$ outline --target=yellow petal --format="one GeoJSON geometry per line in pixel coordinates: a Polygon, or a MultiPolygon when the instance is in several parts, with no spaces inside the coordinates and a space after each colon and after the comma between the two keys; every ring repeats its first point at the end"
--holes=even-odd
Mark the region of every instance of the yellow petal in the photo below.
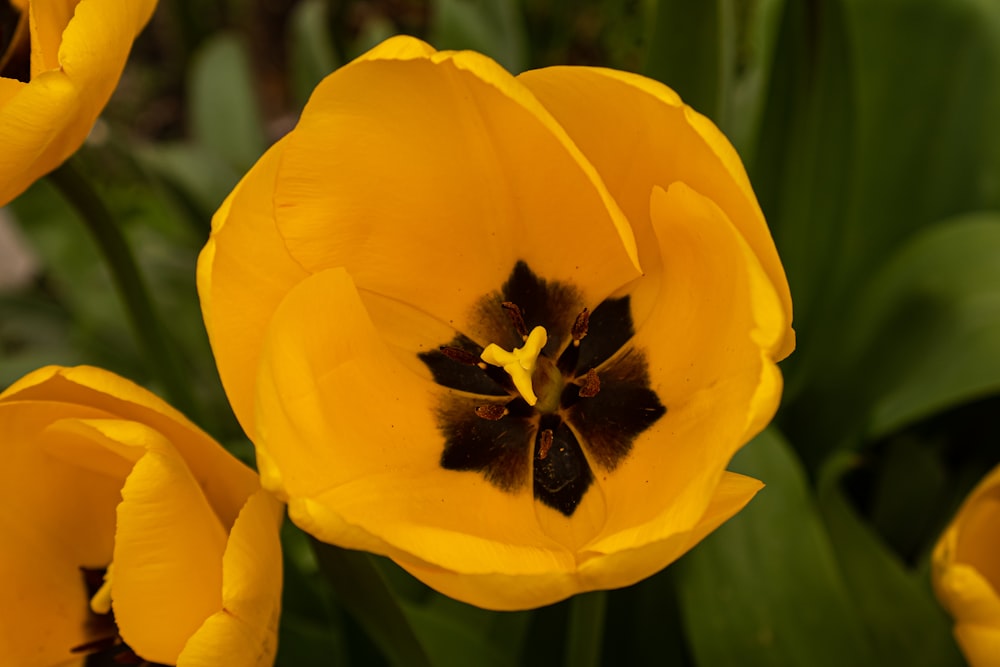
{"type": "Polygon", "coordinates": [[[6,546],[0,550],[0,572],[8,573],[0,598],[8,612],[0,626],[0,651],[4,664],[49,666],[68,662],[71,648],[99,638],[84,623],[89,616],[88,598],[80,567],[104,568],[111,560],[114,528],[114,509],[119,500],[120,480],[81,470],[50,455],[42,446],[45,430],[58,410],[59,417],[101,417],[100,411],[74,406],[54,406],[38,401],[15,401],[6,396],[0,398],[0,450],[5,464],[0,467],[0,506],[8,510],[0,514],[0,529],[6,546]]]}
{"type": "Polygon", "coordinates": [[[63,141],[64,128],[80,107],[79,91],[60,71],[43,73],[26,85],[20,86],[0,109],[0,145],[5,147],[0,153],[0,205],[5,205],[37,179],[55,167],[83,142],[85,135],[63,141]],[[75,144],[69,152],[64,149],[70,144],[75,144]]]}
{"type": "Polygon", "coordinates": [[[282,557],[278,529],[283,517],[281,504],[264,490],[250,497],[233,526],[223,558],[223,609],[209,617],[192,637],[178,657],[178,667],[214,667],[223,663],[251,667],[272,666],[277,648],[277,630],[280,611],[282,580],[282,557]]]}
{"type": "Polygon", "coordinates": [[[415,559],[467,572],[506,571],[544,573],[572,566],[572,555],[543,532],[534,517],[534,501],[528,485],[516,492],[503,492],[476,474],[443,470],[439,464],[445,442],[435,423],[439,387],[408,370],[379,338],[348,275],[340,268],[316,274],[293,289],[276,313],[269,330],[259,380],[256,445],[263,484],[289,498],[289,513],[294,521],[320,539],[351,548],[364,548],[393,557],[415,559]]]}
{"type": "Polygon", "coordinates": [[[954,633],[960,647],[971,667],[1000,667],[1000,628],[993,626],[977,625],[960,623],[956,627],[954,633]]]}
{"type": "Polygon", "coordinates": [[[525,609],[553,603],[580,592],[629,586],[666,567],[745,506],[762,485],[759,481],[728,472],[722,479],[704,514],[691,529],[636,548],[610,552],[580,554],[578,567],[553,571],[543,574],[523,574],[504,571],[470,574],[404,561],[398,563],[421,581],[452,597],[487,609],[506,610],[525,609]]]}
{"type": "Polygon", "coordinates": [[[227,199],[213,218],[213,234],[198,260],[198,286],[201,305],[219,372],[231,404],[245,432],[253,433],[253,388],[267,324],[274,310],[291,288],[309,275],[289,254],[275,226],[274,207],[275,180],[287,140],[283,140],[268,150],[227,199]]]}
{"type": "Polygon", "coordinates": [[[277,183],[275,202],[278,226],[293,256],[310,271],[344,266],[360,289],[420,307],[431,315],[487,345],[473,304],[503,283],[518,259],[545,270],[547,278],[575,283],[589,302],[596,302],[638,274],[631,230],[594,170],[551,117],[523,86],[488,58],[467,51],[426,54],[425,50],[388,46],[392,59],[369,55],[333,73],[317,87],[296,129],[289,135],[277,183]]]}
{"type": "Polygon", "coordinates": [[[116,86],[135,37],[148,20],[156,0],[78,0],[45,0],[31,2],[29,14],[32,45],[32,80],[12,96],[10,87],[0,93],[0,144],[5,148],[0,154],[0,205],[6,204],[34,181],[60,164],[81,145],[116,86]]]}
{"type": "Polygon", "coordinates": [[[650,206],[656,241],[665,258],[655,306],[630,343],[646,356],[651,387],[668,411],[637,438],[629,455],[617,469],[596,476],[608,502],[607,524],[590,548],[600,551],[614,551],[649,542],[692,527],[703,514],[731,456],[766,424],[777,410],[782,381],[774,360],[786,329],[785,311],[771,283],[748,244],[717,206],[682,183],[675,183],[666,193],[655,187],[650,206]]]}
{"type": "Polygon", "coordinates": [[[138,460],[121,491],[122,501],[118,508],[113,563],[112,600],[116,621],[123,640],[147,661],[173,664],[190,636],[198,629],[206,618],[222,608],[222,560],[226,542],[226,531],[211,507],[198,483],[175,448],[159,434],[137,423],[120,421],[104,426],[103,433],[112,440],[145,448],[147,452],[138,460]]]}
{"type": "Polygon", "coordinates": [[[110,372],[94,367],[82,366],[71,368],[49,366],[29,374],[0,394],[0,399],[41,400],[57,404],[89,406],[121,419],[132,420],[149,426],[165,436],[178,449],[197,480],[204,482],[207,496],[225,526],[230,526],[235,519],[245,499],[258,488],[257,478],[252,471],[233,457],[218,444],[168,404],[143,388],[110,372]]]}
{"type": "MultiPolygon", "coordinates": [[[[653,186],[667,188],[676,181],[682,181],[717,204],[743,235],[778,292],[789,323],[792,311],[790,295],[782,266],[738,155],[718,129],[707,119],[686,106],[674,92],[658,82],[634,74],[606,69],[577,67],[554,67],[522,73],[519,78],[557,119],[595,167],[632,224],[640,251],[639,259],[648,276],[655,272],[659,264],[647,206],[653,186]]],[[[785,357],[794,346],[794,332],[787,327],[778,359],[785,357]]]]}

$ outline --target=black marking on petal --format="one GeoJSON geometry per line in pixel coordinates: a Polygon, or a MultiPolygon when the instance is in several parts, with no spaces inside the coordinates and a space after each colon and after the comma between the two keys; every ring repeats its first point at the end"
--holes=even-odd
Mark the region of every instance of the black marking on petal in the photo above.
{"type": "MultiPolygon", "coordinates": [[[[487,365],[485,370],[476,365],[470,365],[450,358],[439,349],[418,353],[418,358],[429,368],[436,384],[470,393],[491,396],[504,396],[515,391],[509,376],[501,368],[487,365]]],[[[484,349],[465,336],[459,334],[445,346],[464,351],[478,358],[484,349]]]]}
{"type": "Polygon", "coordinates": [[[548,341],[542,352],[552,358],[569,337],[573,321],[583,307],[581,294],[575,287],[558,281],[549,281],[538,277],[523,260],[519,260],[501,289],[482,298],[477,304],[474,317],[483,324],[483,330],[492,342],[507,350],[523,346],[523,341],[502,305],[506,302],[516,304],[529,331],[537,326],[544,326],[548,335],[548,341]]]}
{"type": "Polygon", "coordinates": [[[544,414],[541,418],[535,442],[535,451],[533,459],[533,483],[534,497],[541,502],[568,517],[574,513],[584,494],[593,482],[594,478],[583,452],[572,430],[556,414],[544,414]],[[547,430],[552,431],[552,441],[545,453],[545,457],[540,456],[542,444],[541,434],[547,430]]]}
{"type": "Polygon", "coordinates": [[[628,455],[636,438],[666,413],[666,409],[650,386],[648,367],[644,354],[635,348],[629,348],[602,367],[600,378],[601,385],[599,393],[589,398],[573,397],[571,390],[562,393],[563,407],[568,420],[580,435],[584,445],[594,461],[607,471],[614,470],[628,455]]]}
{"type": "MultiPolygon", "coordinates": [[[[589,315],[587,330],[587,336],[580,341],[579,352],[574,368],[579,375],[591,368],[596,368],[613,356],[632,338],[635,332],[631,314],[630,297],[624,297],[605,300],[589,315]]],[[[562,359],[558,366],[563,367],[562,359]]]]}
{"type": "Polygon", "coordinates": [[[531,417],[533,410],[521,399],[512,400],[507,405],[508,414],[499,420],[482,419],[475,410],[481,406],[475,399],[451,395],[443,397],[438,414],[438,427],[445,437],[445,444],[440,463],[443,468],[456,471],[473,471],[481,473],[487,481],[504,491],[512,492],[521,489],[528,481],[531,444],[535,436],[536,426],[531,417]]]}

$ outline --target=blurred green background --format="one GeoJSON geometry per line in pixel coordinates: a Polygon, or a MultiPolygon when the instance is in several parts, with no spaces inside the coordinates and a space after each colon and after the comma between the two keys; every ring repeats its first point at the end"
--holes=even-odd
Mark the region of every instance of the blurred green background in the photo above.
{"type": "MultiPolygon", "coordinates": [[[[278,664],[283,665],[721,665],[962,665],[946,619],[930,592],[927,561],[936,536],[974,483],[1000,459],[1000,15],[1000,3],[987,0],[625,0],[371,0],[367,1],[164,0],[138,43],[115,96],[78,159],[90,171],[133,245],[197,399],[193,418],[248,462],[253,458],[221,392],[199,313],[193,268],[216,206],[268,145],[290,129],[314,85],[328,72],[393,33],[414,34],[441,48],[472,48],[490,55],[513,72],[554,64],[602,65],[644,73],[667,83],[729,135],[743,159],[785,264],[795,304],[796,352],[783,365],[787,393],[774,425],[738,455],[731,468],[765,480],[767,487],[749,507],[679,562],[639,585],[523,613],[486,613],[439,596],[387,563],[312,546],[297,529],[286,525],[286,589],[278,664]]],[[[157,389],[94,244],[50,184],[43,180],[8,207],[0,233],[0,388],[40,365],[90,363],[113,370],[157,389]]]]}

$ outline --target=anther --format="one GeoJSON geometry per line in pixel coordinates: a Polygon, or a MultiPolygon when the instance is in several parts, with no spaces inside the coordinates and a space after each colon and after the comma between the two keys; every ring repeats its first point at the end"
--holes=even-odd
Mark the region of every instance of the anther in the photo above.
{"type": "Polygon", "coordinates": [[[475,410],[476,415],[480,418],[492,421],[498,421],[509,413],[504,405],[494,403],[476,407],[475,410]]]}
{"type": "Polygon", "coordinates": [[[588,334],[590,311],[585,307],[575,320],[571,330],[573,343],[574,346],[579,346],[581,340],[588,334]]]}
{"type": "Polygon", "coordinates": [[[528,337],[529,331],[525,322],[522,311],[519,306],[512,302],[504,302],[500,305],[507,313],[515,329],[524,341],[528,337]]]}
{"type": "Polygon", "coordinates": [[[553,444],[554,437],[552,429],[545,429],[540,433],[539,442],[539,454],[538,456],[540,460],[544,460],[547,456],[553,444]]]}
{"type": "Polygon", "coordinates": [[[486,363],[482,362],[479,356],[475,354],[459,348],[448,346],[441,346],[439,349],[444,356],[453,361],[466,365],[474,365],[479,367],[485,369],[486,363]]]}
{"type": "Polygon", "coordinates": [[[578,396],[585,398],[595,397],[600,391],[600,380],[595,369],[591,368],[584,377],[578,396]]]}

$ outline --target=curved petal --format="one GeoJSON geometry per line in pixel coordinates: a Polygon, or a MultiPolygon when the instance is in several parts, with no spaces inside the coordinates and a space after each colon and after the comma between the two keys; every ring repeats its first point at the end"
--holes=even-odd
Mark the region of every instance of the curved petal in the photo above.
{"type": "Polygon", "coordinates": [[[402,560],[398,563],[417,578],[436,589],[456,599],[485,608],[506,611],[531,608],[553,603],[582,592],[628,586],[666,567],[745,506],[762,485],[759,481],[727,472],[720,482],[705,513],[690,530],[670,535],[637,548],[604,554],[594,553],[580,554],[578,567],[566,570],[555,570],[542,574],[516,574],[505,572],[474,573],[458,572],[402,560]]]}
{"type": "Polygon", "coordinates": [[[223,558],[223,609],[210,617],[189,640],[177,660],[178,667],[215,667],[226,663],[250,667],[265,667],[273,664],[277,648],[277,630],[280,611],[282,580],[282,556],[278,529],[283,517],[281,504],[263,489],[250,497],[233,526],[223,558]]]}
{"type": "Polygon", "coordinates": [[[287,140],[282,140],[271,147],[237,186],[213,217],[213,232],[198,261],[197,278],[202,311],[221,378],[231,405],[246,433],[253,433],[254,386],[267,324],[278,305],[291,288],[309,275],[288,253],[275,225],[274,199],[275,181],[287,140]]]}
{"type": "Polygon", "coordinates": [[[682,183],[675,183],[667,193],[655,187],[650,204],[656,241],[665,259],[654,309],[627,346],[645,355],[651,387],[668,411],[635,440],[632,451],[618,468],[599,477],[610,510],[604,530],[588,548],[607,553],[635,547],[692,527],[703,514],[731,456],[772,418],[780,400],[781,378],[774,361],[788,323],[780,299],[749,245],[715,204],[682,183]]]}
{"type": "Polygon", "coordinates": [[[69,649],[102,637],[84,622],[90,617],[89,599],[80,567],[103,568],[111,561],[114,529],[114,509],[119,500],[120,480],[79,469],[50,455],[43,446],[45,429],[55,417],[103,417],[99,411],[75,406],[59,406],[58,411],[45,402],[12,400],[6,396],[0,399],[0,451],[5,465],[0,466],[0,506],[9,509],[0,514],[0,528],[6,545],[18,545],[0,549],[0,572],[8,573],[0,595],[0,602],[9,612],[0,626],[0,654],[5,665],[53,665],[82,660],[72,656],[69,649]]]}
{"type": "MultiPolygon", "coordinates": [[[[639,259],[647,274],[652,274],[659,265],[648,206],[650,192],[654,186],[666,188],[676,181],[683,181],[713,201],[722,209],[749,244],[778,293],[790,325],[792,306],[784,271],[741,162],[731,144],[711,122],[682,103],[676,93],[660,83],[638,75],[606,69],[581,67],[553,67],[521,73],[518,79],[529,88],[561,124],[595,167],[633,226],[640,252],[639,259]]],[[[784,358],[794,348],[794,332],[788,326],[778,358],[784,358]]]]}
{"type": "Polygon", "coordinates": [[[594,171],[559,126],[526,89],[489,58],[470,52],[441,52],[427,55],[425,49],[405,45],[413,38],[399,38],[382,47],[393,57],[381,58],[378,50],[333,73],[317,87],[294,132],[289,135],[277,182],[276,209],[279,229],[294,257],[310,271],[345,266],[360,289],[414,305],[485,345],[481,323],[474,310],[475,301],[501,286],[519,259],[544,270],[546,277],[575,284],[594,304],[638,275],[635,245],[630,227],[594,171]]]}
{"type": "Polygon", "coordinates": [[[439,465],[445,442],[434,421],[441,389],[407,370],[380,339],[347,273],[341,268],[317,273],[295,287],[276,312],[267,337],[258,385],[257,435],[258,463],[264,486],[288,498],[291,519],[320,539],[346,547],[367,549],[396,558],[405,557],[464,572],[505,572],[544,573],[573,567],[573,555],[544,532],[535,520],[533,496],[528,488],[503,492],[479,475],[445,470],[439,465]]]}
{"type": "MultiPolygon", "coordinates": [[[[66,158],[55,159],[51,156],[63,153],[57,140],[69,119],[74,116],[79,105],[79,91],[61,72],[55,71],[42,74],[17,90],[0,109],[0,144],[5,147],[0,153],[0,205],[5,205],[22,192],[32,183],[66,158]]],[[[73,150],[82,143],[85,133],[75,143],[73,150]]]]}
{"type": "Polygon", "coordinates": [[[112,605],[121,637],[138,654],[148,661],[173,664],[190,636],[200,627],[204,620],[222,608],[222,571],[220,567],[226,543],[226,531],[203,494],[201,487],[175,448],[157,432],[134,422],[116,421],[98,425],[101,435],[113,441],[146,449],[121,489],[122,501],[118,507],[111,586],[112,605]]]}
{"type": "Polygon", "coordinates": [[[56,0],[47,3],[29,2],[30,26],[32,41],[32,80],[7,100],[0,109],[0,144],[5,148],[0,154],[0,205],[6,204],[39,178],[60,164],[81,145],[117,84],[135,37],[148,20],[155,6],[155,0],[137,0],[126,2],[114,0],[56,0]]]}
{"type": "Polygon", "coordinates": [[[1000,629],[996,626],[990,626],[967,624],[959,624],[955,629],[955,637],[971,667],[1000,667],[1000,629]]]}
{"type": "Polygon", "coordinates": [[[213,507],[226,527],[232,525],[245,499],[258,488],[257,478],[252,471],[229,454],[218,444],[173,408],[150,392],[129,381],[103,369],[85,366],[70,368],[49,366],[28,374],[0,395],[0,400],[38,400],[60,405],[89,406],[119,418],[143,423],[161,433],[178,449],[197,480],[202,483],[213,507]]]}

